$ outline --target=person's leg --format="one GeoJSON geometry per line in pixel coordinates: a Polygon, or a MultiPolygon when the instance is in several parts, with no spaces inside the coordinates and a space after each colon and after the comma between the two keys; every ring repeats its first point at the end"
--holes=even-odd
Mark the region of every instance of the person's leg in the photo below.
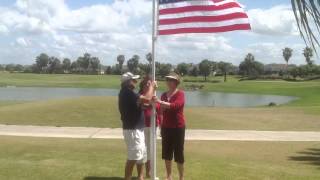
{"type": "Polygon", "coordinates": [[[131,180],[133,169],[136,163],[136,161],[132,159],[132,156],[133,154],[131,150],[132,149],[133,135],[133,131],[129,130],[123,130],[124,139],[127,147],[127,160],[125,166],[125,180],[131,180]]]}
{"type": "Polygon", "coordinates": [[[150,161],[151,160],[148,160],[145,165],[146,169],[146,178],[150,178],[151,176],[151,170],[150,166],[151,168],[150,161]]]}
{"type": "MultiPolygon", "coordinates": [[[[137,164],[144,164],[145,149],[144,136],[143,130],[125,130],[124,133],[124,137],[127,147],[127,156],[128,156],[126,165],[125,170],[125,180],[131,180],[134,167],[137,164]]],[[[137,165],[138,173],[141,172],[141,167],[143,168],[143,166],[139,166],[139,168],[137,165]]],[[[142,180],[143,180],[143,174],[139,173],[140,177],[142,176],[142,180]]]]}
{"type": "Polygon", "coordinates": [[[168,160],[165,160],[166,174],[166,180],[172,180],[172,161],[168,160]]]}
{"type": "Polygon", "coordinates": [[[185,129],[183,128],[177,128],[175,131],[174,146],[174,154],[175,162],[177,162],[177,165],[179,173],[179,180],[184,180],[184,160],[185,162],[184,155],[184,149],[185,133],[185,129]]]}
{"type": "Polygon", "coordinates": [[[140,180],[144,180],[144,172],[143,171],[144,167],[143,163],[137,163],[137,167],[138,179],[140,180]]]}
{"type": "Polygon", "coordinates": [[[172,180],[172,168],[173,150],[173,142],[172,140],[173,138],[171,134],[172,134],[171,132],[172,130],[168,128],[162,128],[161,132],[162,140],[162,159],[165,160],[166,176],[166,180],[172,180]]]}
{"type": "Polygon", "coordinates": [[[179,173],[179,180],[184,180],[184,164],[182,163],[177,163],[177,165],[179,173]]]}
{"type": "Polygon", "coordinates": [[[150,155],[151,157],[150,148],[150,127],[146,127],[144,130],[145,138],[145,142],[147,153],[147,161],[145,165],[146,171],[146,177],[149,178],[151,177],[150,161],[150,155]]]}
{"type": "Polygon", "coordinates": [[[137,167],[138,179],[140,180],[144,180],[144,164],[146,163],[147,159],[147,153],[145,141],[145,134],[144,129],[140,129],[136,130],[136,149],[138,149],[137,157],[139,160],[137,162],[137,167]]]}
{"type": "Polygon", "coordinates": [[[136,161],[132,160],[127,160],[125,167],[125,180],[131,180],[132,176],[133,169],[136,163],[136,161]]]}

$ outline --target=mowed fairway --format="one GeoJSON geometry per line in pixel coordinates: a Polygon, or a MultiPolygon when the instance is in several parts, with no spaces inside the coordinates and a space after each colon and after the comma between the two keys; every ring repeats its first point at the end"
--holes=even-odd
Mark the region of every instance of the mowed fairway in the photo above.
{"type": "MultiPolygon", "coordinates": [[[[59,179],[64,180],[120,180],[123,174],[123,166],[125,159],[125,147],[123,141],[117,140],[92,140],[70,139],[38,138],[10,137],[0,137],[1,144],[0,145],[0,179],[13,180],[55,180],[59,179]]],[[[315,142],[235,142],[230,141],[216,142],[202,142],[190,141],[186,143],[186,179],[191,180],[218,180],[227,179],[238,180],[243,179],[254,180],[261,179],[284,180],[294,180],[303,179],[316,180],[320,178],[320,164],[319,160],[320,144],[315,142]]],[[[163,179],[164,171],[162,161],[158,161],[158,170],[159,176],[163,179]]],[[[175,176],[178,174],[175,169],[175,176]]]]}
{"type": "MultiPolygon", "coordinates": [[[[0,106],[0,124],[37,125],[59,126],[104,127],[119,128],[121,125],[117,104],[117,97],[82,97],[82,98],[54,100],[35,102],[23,102],[16,104],[9,104],[0,106]]],[[[279,131],[283,130],[310,131],[320,131],[320,121],[319,114],[315,112],[311,113],[296,107],[262,107],[260,108],[186,108],[187,127],[194,129],[209,129],[232,130],[272,130],[279,131]]]]}
{"type": "Polygon", "coordinates": [[[6,106],[11,105],[25,103],[22,101],[0,101],[0,108],[2,106],[6,106]]]}
{"type": "Polygon", "coordinates": [[[6,86],[29,87],[68,87],[91,88],[100,88],[104,87],[113,88],[119,88],[119,76],[115,76],[109,75],[110,76],[94,75],[63,75],[57,74],[53,75],[47,74],[37,74],[15,73],[6,73],[0,72],[0,86],[6,86]]]}

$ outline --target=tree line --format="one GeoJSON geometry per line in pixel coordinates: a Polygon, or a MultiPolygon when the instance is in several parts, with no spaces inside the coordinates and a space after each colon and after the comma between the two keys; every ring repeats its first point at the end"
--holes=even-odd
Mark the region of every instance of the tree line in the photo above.
{"type": "Polygon", "coordinates": [[[91,56],[89,53],[85,53],[84,55],[77,58],[78,59],[72,62],[69,58],[65,58],[61,60],[58,58],[54,56],[50,56],[45,53],[41,53],[40,55],[35,58],[35,63],[32,65],[28,65],[22,66],[24,65],[16,64],[0,65],[0,70],[4,71],[3,70],[11,72],[22,72],[29,73],[52,74],[67,74],[71,73],[80,74],[96,74],[100,71],[102,66],[98,57],[91,56]]]}
{"type": "MultiPolygon", "coordinates": [[[[252,53],[248,53],[238,67],[232,63],[221,61],[214,61],[206,59],[201,61],[199,64],[187,63],[181,63],[175,66],[171,64],[164,64],[156,62],[156,74],[163,77],[170,72],[174,71],[183,76],[185,75],[192,76],[203,76],[205,81],[207,81],[207,77],[212,75],[217,76],[224,76],[224,81],[227,81],[227,75],[238,75],[249,78],[276,78],[287,79],[306,78],[316,76],[320,76],[320,66],[315,65],[312,59],[314,55],[313,49],[308,47],[305,48],[302,53],[305,58],[306,65],[297,66],[289,63],[289,62],[293,55],[293,49],[287,47],[282,50],[283,57],[285,61],[285,66],[278,68],[272,68],[272,65],[266,65],[261,62],[257,61],[252,53]]],[[[140,56],[135,55],[127,61],[127,69],[123,68],[126,60],[124,55],[118,55],[117,60],[118,64],[113,66],[109,66],[107,74],[120,74],[126,71],[130,71],[137,74],[146,74],[150,73],[152,60],[152,56],[150,53],[145,56],[148,63],[140,63],[140,56]]],[[[276,64],[273,66],[280,65],[282,64],[276,64]]]]}
{"type": "Polygon", "coordinates": [[[96,74],[100,71],[101,67],[101,63],[98,57],[93,56],[88,53],[86,53],[82,56],[78,57],[77,60],[73,61],[73,63],[70,59],[66,58],[62,60],[54,56],[50,57],[47,54],[43,53],[36,57],[35,64],[32,65],[30,71],[34,73],[46,73],[50,74],[67,73],[89,74],[96,74]]]}
{"type": "MultiPolygon", "coordinates": [[[[223,61],[214,61],[206,59],[202,60],[199,64],[187,63],[182,63],[175,65],[168,63],[164,63],[156,62],[156,75],[162,77],[163,77],[172,71],[176,72],[183,76],[203,76],[205,81],[207,81],[207,77],[214,75],[215,76],[224,76],[224,81],[227,81],[227,75],[238,75],[249,78],[267,77],[273,75],[275,75],[281,78],[291,79],[311,77],[316,75],[320,75],[320,66],[315,65],[312,59],[314,55],[313,49],[308,47],[305,48],[302,53],[305,58],[306,64],[301,66],[291,65],[289,63],[293,55],[293,49],[287,47],[283,49],[282,54],[285,61],[285,67],[278,68],[274,69],[272,65],[266,65],[261,62],[257,61],[252,53],[248,53],[239,66],[234,65],[231,63],[223,61]]],[[[25,66],[17,64],[0,65],[0,71],[19,72],[33,73],[52,74],[102,74],[119,75],[128,71],[138,74],[147,74],[151,73],[152,53],[147,53],[143,59],[139,55],[134,55],[128,59],[123,55],[118,55],[116,59],[117,64],[110,66],[106,66],[102,65],[99,58],[95,57],[88,53],[85,53],[73,61],[67,58],[60,59],[56,57],[42,53],[35,58],[35,63],[29,66],[25,66]]]]}

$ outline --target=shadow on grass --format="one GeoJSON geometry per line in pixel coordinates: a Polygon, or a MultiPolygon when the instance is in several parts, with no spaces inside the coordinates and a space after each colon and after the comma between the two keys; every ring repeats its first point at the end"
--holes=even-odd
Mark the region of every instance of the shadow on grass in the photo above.
{"type": "Polygon", "coordinates": [[[311,165],[320,166],[320,149],[316,148],[310,148],[305,151],[299,152],[298,153],[299,155],[289,157],[290,160],[302,162],[306,163],[311,165]]]}
{"type": "Polygon", "coordinates": [[[86,177],[82,180],[123,180],[123,178],[117,177],[97,177],[91,176],[93,177],[86,177]]]}

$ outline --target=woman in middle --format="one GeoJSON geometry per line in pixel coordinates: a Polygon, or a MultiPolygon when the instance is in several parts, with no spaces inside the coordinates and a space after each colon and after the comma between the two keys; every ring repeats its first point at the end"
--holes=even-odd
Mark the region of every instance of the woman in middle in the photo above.
{"type": "MultiPolygon", "coordinates": [[[[147,102],[143,104],[144,115],[145,123],[145,127],[144,131],[145,135],[145,141],[147,152],[147,161],[145,165],[146,169],[146,177],[149,178],[150,178],[151,174],[150,161],[151,152],[150,154],[150,141],[151,123],[152,109],[152,105],[149,103],[151,102],[147,102]]],[[[142,95],[143,95],[148,92],[148,82],[152,81],[151,80],[150,76],[147,76],[141,81],[140,85],[140,89],[139,93],[142,95]]],[[[156,105],[155,103],[157,115],[156,116],[156,125],[158,128],[161,124],[161,119],[160,106],[157,102],[156,105]]]]}

